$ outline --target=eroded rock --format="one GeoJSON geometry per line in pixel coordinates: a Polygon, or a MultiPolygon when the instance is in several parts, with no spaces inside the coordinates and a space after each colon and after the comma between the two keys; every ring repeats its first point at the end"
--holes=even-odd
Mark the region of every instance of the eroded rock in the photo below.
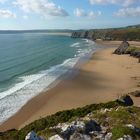
{"type": "Polygon", "coordinates": [[[25,140],[44,140],[42,138],[38,137],[34,131],[30,131],[32,132],[29,132],[25,138],[25,140]]]}
{"type": "Polygon", "coordinates": [[[59,135],[55,135],[51,137],[47,140],[65,140],[59,136],[59,135]]]}
{"type": "Polygon", "coordinates": [[[112,136],[112,133],[107,133],[105,136],[105,140],[111,140],[112,136]]]}
{"type": "Polygon", "coordinates": [[[71,134],[70,140],[91,140],[91,137],[87,135],[75,132],[72,136],[71,134]]]}
{"type": "Polygon", "coordinates": [[[125,135],[121,138],[117,139],[118,140],[133,140],[133,138],[129,135],[125,135]]]}
{"type": "Polygon", "coordinates": [[[136,91],[129,93],[132,95],[136,97],[140,97],[140,90],[136,90],[136,91]]]}
{"type": "Polygon", "coordinates": [[[125,53],[129,46],[129,43],[127,41],[123,41],[121,45],[114,51],[114,54],[119,54],[120,55],[125,53]]]}
{"type": "Polygon", "coordinates": [[[131,106],[133,105],[133,101],[129,95],[124,95],[122,96],[117,100],[118,102],[124,104],[122,105],[131,106]]]}
{"type": "Polygon", "coordinates": [[[97,132],[101,131],[101,128],[99,124],[97,124],[97,122],[93,120],[89,120],[91,121],[86,122],[85,127],[85,133],[88,134],[90,132],[95,131],[99,131],[97,132]]]}

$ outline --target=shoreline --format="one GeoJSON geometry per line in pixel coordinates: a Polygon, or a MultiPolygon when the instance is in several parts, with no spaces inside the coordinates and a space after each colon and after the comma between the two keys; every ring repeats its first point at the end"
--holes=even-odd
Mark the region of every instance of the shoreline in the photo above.
{"type": "MultiPolygon", "coordinates": [[[[35,95],[30,98],[26,98],[28,99],[24,100],[26,103],[20,105],[20,102],[19,105],[17,110],[16,107],[9,111],[13,112],[12,116],[11,114],[6,116],[7,115],[1,115],[6,117],[4,118],[3,116],[3,121],[1,121],[0,125],[7,121],[7,120],[13,116],[32,99],[40,94],[44,92],[46,92],[54,87],[63,80],[66,79],[68,79],[70,77],[74,77],[78,71],[78,67],[84,63],[88,60],[89,60],[93,52],[94,54],[95,50],[100,50],[96,47],[93,47],[93,48],[89,50],[91,51],[86,51],[86,53],[83,53],[83,54],[76,57],[70,58],[69,58],[65,60],[61,63],[57,65],[53,66],[49,69],[48,69],[50,76],[50,77],[48,76],[47,76],[45,81],[42,83],[42,81],[40,85],[43,84],[46,87],[42,90],[37,92],[33,89],[37,87],[35,87],[30,91],[32,92],[28,92],[28,94],[30,93],[35,95]],[[47,80],[51,79],[50,78],[52,74],[52,79],[49,83],[47,80]],[[56,73],[55,77],[53,77],[55,70],[56,68],[56,73]],[[57,73],[58,70],[58,75],[57,73]],[[60,69],[60,73],[59,71],[60,69]]],[[[94,43],[95,42],[91,41],[87,44],[91,45],[94,44],[94,43]]],[[[38,79],[40,80],[41,81],[42,77],[38,79]]],[[[2,106],[4,109],[5,107],[4,105],[4,107],[2,106]]]]}
{"type": "MultiPolygon", "coordinates": [[[[15,117],[17,113],[18,114],[19,111],[23,109],[21,108],[25,108],[23,107],[27,105],[26,104],[36,97],[41,96],[39,95],[45,93],[53,88],[64,80],[67,80],[72,78],[76,76],[74,75],[77,75],[79,70],[79,67],[85,63],[90,59],[91,56],[92,58],[92,54],[101,49],[103,49],[99,47],[98,49],[97,46],[95,45],[96,46],[95,48],[89,52],[88,52],[84,55],[78,58],[75,63],[73,67],[62,74],[54,81],[45,88],[47,89],[40,92],[36,95],[34,96],[25,103],[20,109],[7,119],[4,121],[0,123],[0,127],[1,129],[1,125],[6,124],[4,123],[10,120],[8,119],[11,119],[14,115],[15,117]],[[96,48],[96,50],[93,50],[95,49],[96,48]]],[[[93,44],[95,44],[95,42],[91,40],[85,39],[91,42],[93,44]]],[[[70,59],[68,59],[66,60],[61,64],[63,64],[68,60],[70,59]]],[[[51,34],[51,33],[44,33],[47,34],[51,34]]],[[[56,35],[55,33],[53,34],[53,32],[52,35],[56,35]]],[[[65,34],[60,34],[63,35],[65,34]]],[[[73,57],[72,59],[74,59],[73,57]]],[[[56,67],[55,65],[54,67],[56,67]]]]}
{"type": "Polygon", "coordinates": [[[61,32],[57,32],[51,33],[52,32],[48,33],[40,33],[42,34],[55,35],[56,35],[69,36],[70,38],[71,34],[72,33],[64,32],[66,33],[61,32]]]}
{"type": "MultiPolygon", "coordinates": [[[[114,55],[111,53],[120,42],[116,42],[114,45],[110,43],[106,44],[97,40],[97,43],[105,46],[109,46],[109,47],[99,51],[92,55],[91,59],[86,62],[80,66],[78,74],[71,78],[62,80],[60,83],[48,91],[40,94],[29,101],[26,105],[22,107],[22,109],[9,119],[0,126],[0,132],[9,129],[14,128],[18,129],[33,121],[34,120],[38,119],[47,115],[53,114],[58,111],[61,111],[66,109],[70,109],[83,106],[88,104],[106,102],[115,99],[117,95],[126,92],[136,87],[138,81],[136,81],[130,77],[134,76],[131,71],[135,72],[135,77],[136,75],[140,76],[140,72],[137,71],[140,67],[137,62],[136,58],[130,57],[127,55],[122,56],[114,55]],[[133,64],[134,69],[129,65],[133,64]],[[119,74],[120,71],[120,75],[114,75],[114,74],[119,74]],[[113,84],[116,83],[116,85],[113,84]]],[[[138,97],[135,105],[139,105],[138,102],[138,97]]]]}

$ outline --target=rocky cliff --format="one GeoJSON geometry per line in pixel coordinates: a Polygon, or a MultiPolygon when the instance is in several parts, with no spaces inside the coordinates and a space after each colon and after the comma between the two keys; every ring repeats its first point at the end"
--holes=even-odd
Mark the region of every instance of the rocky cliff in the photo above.
{"type": "Polygon", "coordinates": [[[116,28],[112,29],[114,28],[110,29],[97,29],[85,30],[81,30],[73,32],[71,36],[73,38],[87,38],[93,40],[99,39],[106,40],[122,40],[120,41],[126,40],[130,41],[133,40],[140,41],[140,28],[134,28],[128,27],[126,28],[116,28]]]}

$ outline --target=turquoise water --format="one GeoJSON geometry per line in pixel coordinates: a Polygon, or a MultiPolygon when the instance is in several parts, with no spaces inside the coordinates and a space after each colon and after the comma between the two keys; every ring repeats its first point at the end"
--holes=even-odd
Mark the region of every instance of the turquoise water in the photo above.
{"type": "Polygon", "coordinates": [[[77,48],[71,47],[67,47],[70,46],[73,42],[77,41],[65,36],[53,36],[38,34],[16,34],[14,35],[0,35],[0,92],[7,90],[8,86],[9,88],[15,84],[15,83],[20,81],[20,79],[16,79],[20,76],[33,74],[39,72],[39,71],[49,69],[50,67],[61,63],[66,59],[74,57],[76,49],[77,48]]]}
{"type": "Polygon", "coordinates": [[[31,33],[25,34],[0,34],[0,122],[4,121],[16,112],[30,99],[35,96],[43,90],[47,90],[49,85],[65,73],[71,70],[74,66],[79,60],[81,58],[86,56],[90,53],[97,48],[93,42],[87,40],[77,39],[72,39],[70,36],[54,35],[31,33]]]}

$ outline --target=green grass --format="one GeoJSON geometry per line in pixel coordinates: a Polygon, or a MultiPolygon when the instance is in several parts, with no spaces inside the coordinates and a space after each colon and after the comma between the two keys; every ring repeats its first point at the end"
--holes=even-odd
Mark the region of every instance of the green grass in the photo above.
{"type": "Polygon", "coordinates": [[[127,127],[125,127],[121,125],[119,125],[115,126],[112,130],[112,140],[116,140],[124,136],[125,135],[129,135],[133,137],[134,139],[135,135],[134,132],[132,131],[134,130],[132,130],[127,127]]]}
{"type": "Polygon", "coordinates": [[[10,132],[12,133],[7,132],[3,133],[0,135],[0,139],[5,140],[11,139],[12,140],[12,137],[15,140],[24,140],[25,136],[31,131],[33,130],[34,131],[37,133],[41,133],[42,130],[42,132],[46,129],[50,127],[55,126],[59,123],[62,123],[67,122],[71,120],[73,120],[73,118],[79,117],[83,117],[89,113],[94,112],[92,111],[98,110],[102,108],[111,108],[116,107],[121,105],[118,102],[114,101],[111,102],[107,103],[96,104],[88,105],[84,107],[70,110],[62,111],[59,112],[53,115],[49,116],[46,117],[33,122],[30,124],[21,129],[22,130],[16,131],[17,130],[10,132]]]}
{"type": "Polygon", "coordinates": [[[13,129],[14,130],[10,130],[2,134],[0,134],[0,140],[17,140],[18,138],[18,134],[17,136],[18,131],[13,129]]]}
{"type": "Polygon", "coordinates": [[[42,137],[43,138],[48,139],[50,137],[55,135],[56,134],[60,134],[61,130],[62,129],[45,129],[45,130],[38,132],[37,135],[42,137]]]}
{"type": "Polygon", "coordinates": [[[134,136],[134,135],[130,129],[126,128],[126,124],[132,124],[137,127],[140,128],[140,108],[132,106],[129,107],[120,105],[118,102],[114,101],[108,103],[94,104],[90,105],[80,108],[70,110],[62,111],[59,112],[53,115],[49,116],[46,117],[33,122],[20,130],[19,131],[15,130],[10,131],[0,134],[0,140],[24,140],[25,136],[31,131],[33,130],[34,131],[40,136],[46,139],[51,136],[57,134],[59,134],[61,130],[59,129],[48,129],[51,127],[58,125],[58,123],[64,123],[74,121],[78,118],[80,118],[84,117],[88,114],[90,113],[92,114],[90,117],[90,118],[95,120],[100,124],[104,126],[105,123],[106,125],[106,119],[108,120],[107,122],[109,126],[110,130],[113,134],[112,140],[113,139],[114,140],[121,137],[125,134],[130,134],[128,135],[134,136]],[[111,109],[111,110],[106,112],[100,111],[106,108],[111,109]]]}
{"type": "Polygon", "coordinates": [[[125,53],[128,54],[130,54],[135,51],[140,51],[140,48],[132,46],[129,46],[125,53]]]}
{"type": "Polygon", "coordinates": [[[110,127],[113,127],[117,125],[126,124],[132,124],[140,128],[140,108],[136,107],[132,106],[134,107],[119,107],[116,111],[116,108],[114,108],[110,111],[105,113],[100,113],[102,112],[98,111],[97,112],[93,114],[92,118],[95,119],[101,124],[105,122],[106,118],[108,118],[108,122],[110,127]]]}
{"type": "Polygon", "coordinates": [[[98,110],[93,114],[92,118],[98,121],[98,123],[99,123],[104,126],[107,124],[109,127],[113,135],[112,138],[112,140],[115,140],[124,136],[125,135],[129,135],[133,137],[134,138],[138,137],[136,136],[138,135],[135,135],[133,131],[127,127],[126,126],[127,124],[131,124],[138,128],[140,128],[140,108],[132,106],[130,107],[120,107],[116,109],[117,108],[112,108],[111,110],[104,113],[102,111],[98,110]],[[106,119],[108,120],[106,124],[106,119]]]}

